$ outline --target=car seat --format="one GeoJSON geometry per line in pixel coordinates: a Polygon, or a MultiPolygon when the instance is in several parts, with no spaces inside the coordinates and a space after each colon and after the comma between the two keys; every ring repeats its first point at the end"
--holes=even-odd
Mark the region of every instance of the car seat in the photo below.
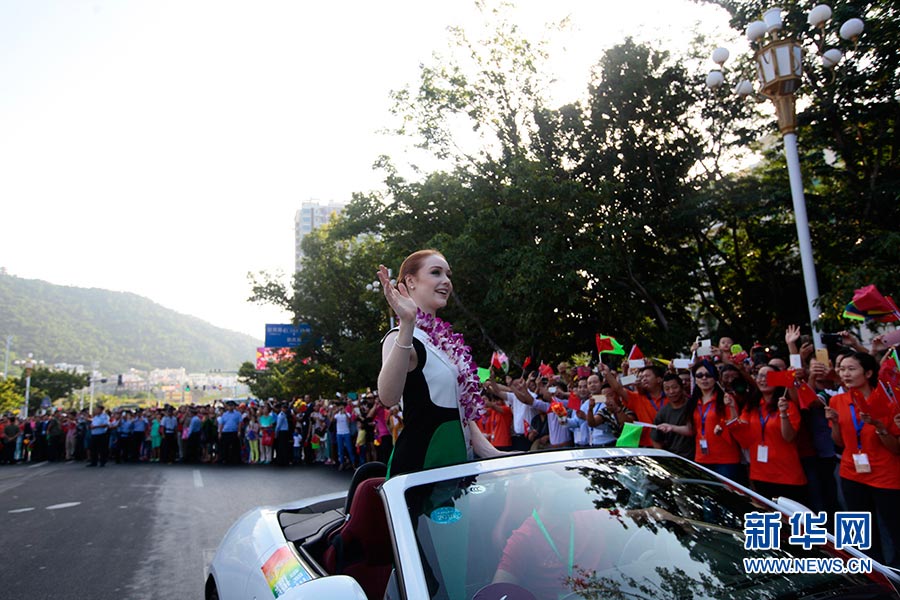
{"type": "Polygon", "coordinates": [[[333,533],[323,558],[323,566],[328,573],[348,575],[356,579],[370,600],[382,600],[393,566],[393,554],[383,502],[378,492],[378,488],[384,481],[383,477],[367,478],[356,487],[345,524],[333,533]]]}

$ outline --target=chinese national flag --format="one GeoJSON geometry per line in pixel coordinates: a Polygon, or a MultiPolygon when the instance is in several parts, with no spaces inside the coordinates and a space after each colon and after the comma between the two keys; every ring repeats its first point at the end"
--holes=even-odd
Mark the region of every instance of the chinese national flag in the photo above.
{"type": "Polygon", "coordinates": [[[801,409],[806,409],[819,398],[818,397],[814,390],[805,382],[802,382],[798,387],[798,401],[801,409]]]}
{"type": "Polygon", "coordinates": [[[494,351],[491,358],[491,367],[501,371],[502,365],[498,353],[494,351]]]}
{"type": "Polygon", "coordinates": [[[635,344],[632,348],[630,353],[627,360],[641,360],[645,358],[639,347],[635,344]]]}
{"type": "Polygon", "coordinates": [[[580,410],[582,404],[581,400],[576,393],[570,391],[569,395],[567,407],[573,410],[580,410]]]}
{"type": "Polygon", "coordinates": [[[543,362],[542,361],[538,369],[540,375],[547,377],[551,377],[555,374],[553,368],[549,365],[548,365],[543,362]]]}
{"type": "Polygon", "coordinates": [[[531,357],[529,356],[525,358],[525,359],[522,366],[523,372],[527,370],[531,363],[531,357]]]}
{"type": "Polygon", "coordinates": [[[794,385],[794,381],[795,379],[793,370],[777,371],[772,370],[767,373],[767,385],[771,387],[790,387],[794,385]]]}

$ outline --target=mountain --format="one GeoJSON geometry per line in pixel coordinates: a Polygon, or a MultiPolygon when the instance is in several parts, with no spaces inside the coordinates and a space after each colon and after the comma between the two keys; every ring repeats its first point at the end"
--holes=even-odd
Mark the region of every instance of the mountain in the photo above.
{"type": "Polygon", "coordinates": [[[181,314],[134,294],[104,290],[61,286],[0,273],[0,344],[5,343],[5,335],[15,335],[13,349],[19,359],[29,353],[49,364],[64,362],[88,366],[97,360],[103,373],[120,373],[132,368],[143,369],[184,367],[189,373],[217,369],[236,371],[242,362],[254,359],[256,347],[263,344],[250,336],[216,327],[198,318],[181,314]]]}

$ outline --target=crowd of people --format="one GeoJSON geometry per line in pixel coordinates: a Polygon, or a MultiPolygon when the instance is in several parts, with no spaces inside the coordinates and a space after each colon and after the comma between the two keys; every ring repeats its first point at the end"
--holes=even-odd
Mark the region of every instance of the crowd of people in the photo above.
{"type": "Polygon", "coordinates": [[[871,512],[873,524],[871,556],[887,564],[900,567],[900,444],[900,381],[896,359],[878,336],[867,349],[849,332],[842,332],[829,358],[815,354],[811,340],[801,338],[798,327],[790,327],[785,336],[789,356],[771,356],[760,348],[751,354],[731,352],[739,347],[728,337],[682,370],[652,360],[635,369],[626,360],[619,374],[602,363],[593,369],[560,363],[554,373],[536,371],[518,379],[485,383],[488,412],[478,425],[499,449],[524,451],[553,447],[615,446],[627,422],[643,424],[639,445],[664,449],[698,463],[771,498],[786,497],[832,516],[838,510],[871,512]],[[621,382],[629,373],[637,378],[633,386],[623,386],[621,382]]]}
{"type": "Polygon", "coordinates": [[[387,462],[394,442],[402,427],[399,407],[389,410],[379,403],[376,391],[358,397],[311,401],[309,397],[291,402],[260,401],[253,399],[241,402],[231,400],[210,405],[190,405],[108,410],[100,404],[92,411],[46,411],[25,420],[7,414],[0,423],[0,439],[3,463],[53,461],[84,461],[89,466],[103,467],[110,461],[117,463],[200,463],[293,465],[322,463],[350,470],[372,459],[387,462]]]}
{"type": "MultiPolygon", "coordinates": [[[[475,424],[497,451],[532,451],[550,448],[615,446],[626,423],[653,424],[643,428],[640,446],[666,449],[748,486],[768,497],[787,496],[816,511],[865,510],[873,513],[873,557],[893,566],[900,565],[900,459],[900,390],[896,363],[888,358],[879,338],[867,349],[850,333],[841,333],[842,346],[826,361],[792,326],[785,336],[789,356],[771,356],[761,350],[734,356],[735,343],[726,337],[683,370],[649,359],[641,368],[626,360],[617,371],[601,361],[594,366],[573,367],[564,362],[511,377],[495,372],[481,389],[487,411],[475,424]]],[[[102,467],[108,462],[260,464],[293,465],[322,463],[349,470],[371,460],[387,463],[404,423],[401,405],[384,406],[375,390],[355,397],[312,400],[308,397],[290,402],[256,401],[108,411],[51,412],[22,421],[8,415],[0,426],[4,463],[72,460],[102,467]]]]}

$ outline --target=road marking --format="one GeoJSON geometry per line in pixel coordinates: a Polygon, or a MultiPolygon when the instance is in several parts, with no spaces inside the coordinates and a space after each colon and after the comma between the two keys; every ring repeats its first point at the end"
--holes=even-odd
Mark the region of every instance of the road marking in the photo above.
{"type": "Polygon", "coordinates": [[[44,466],[48,464],[47,462],[41,462],[34,464],[27,467],[25,467],[31,469],[44,466]]]}
{"type": "Polygon", "coordinates": [[[8,513],[13,514],[22,513],[32,511],[35,509],[32,507],[27,507],[29,508],[24,508],[9,510],[8,513]]]}
{"type": "Polygon", "coordinates": [[[69,503],[64,503],[48,506],[45,508],[48,510],[54,510],[72,507],[76,506],[81,504],[81,502],[67,502],[69,503]]]}
{"type": "Polygon", "coordinates": [[[204,486],[201,473],[196,468],[193,472],[193,480],[195,488],[203,488],[204,486]]]}

